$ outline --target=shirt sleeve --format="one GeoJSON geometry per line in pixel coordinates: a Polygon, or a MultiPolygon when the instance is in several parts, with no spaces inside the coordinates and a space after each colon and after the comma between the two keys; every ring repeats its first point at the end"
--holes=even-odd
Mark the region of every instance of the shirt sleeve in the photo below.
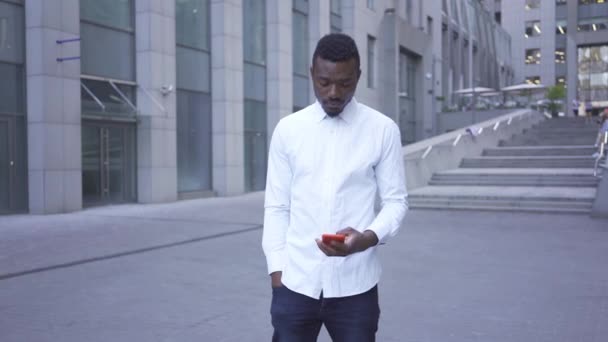
{"type": "Polygon", "coordinates": [[[399,130],[396,124],[392,123],[385,130],[383,141],[381,158],[375,168],[376,179],[378,188],[378,194],[381,200],[381,210],[368,228],[376,234],[380,243],[384,243],[398,232],[402,221],[408,208],[407,199],[406,183],[404,167],[404,161],[399,130]]]}
{"type": "Polygon", "coordinates": [[[292,173],[286,149],[287,146],[284,141],[281,130],[281,122],[279,122],[272,136],[269,152],[266,188],[265,193],[265,204],[262,246],[266,257],[268,272],[270,274],[277,271],[282,271],[285,260],[285,241],[290,219],[290,196],[292,173]]]}

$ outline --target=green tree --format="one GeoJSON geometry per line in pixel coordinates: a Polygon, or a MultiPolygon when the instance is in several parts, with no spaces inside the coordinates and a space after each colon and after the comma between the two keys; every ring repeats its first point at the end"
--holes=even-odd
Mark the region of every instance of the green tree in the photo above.
{"type": "Polygon", "coordinates": [[[557,85],[548,88],[546,97],[549,101],[548,105],[548,109],[554,117],[556,116],[561,107],[561,103],[558,101],[565,98],[565,88],[561,85],[557,85]]]}

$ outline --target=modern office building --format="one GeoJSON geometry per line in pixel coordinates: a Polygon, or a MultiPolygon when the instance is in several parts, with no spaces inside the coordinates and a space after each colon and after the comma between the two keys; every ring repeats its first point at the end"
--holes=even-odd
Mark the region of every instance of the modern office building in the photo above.
{"type": "Polygon", "coordinates": [[[450,97],[453,90],[473,84],[496,87],[509,82],[509,38],[477,0],[223,0],[0,0],[0,213],[29,212],[39,214],[67,212],[98,205],[135,202],[149,203],[207,196],[226,196],[264,189],[268,143],[279,119],[311,103],[314,99],[309,74],[312,53],[318,39],[328,32],[344,32],[354,37],[360,49],[362,74],[356,95],[359,100],[384,112],[400,125],[404,145],[436,134],[436,114],[450,97]]]}
{"type": "Polygon", "coordinates": [[[602,0],[510,0],[494,1],[490,5],[500,16],[503,26],[512,37],[513,61],[516,83],[523,82],[539,83],[548,86],[563,84],[567,89],[567,97],[568,109],[574,99],[590,103],[596,113],[601,108],[608,107],[608,1],[602,0]]]}

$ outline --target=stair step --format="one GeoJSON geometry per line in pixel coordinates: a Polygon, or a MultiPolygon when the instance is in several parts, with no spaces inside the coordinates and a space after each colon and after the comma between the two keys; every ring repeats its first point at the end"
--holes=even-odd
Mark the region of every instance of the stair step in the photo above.
{"type": "Polygon", "coordinates": [[[588,210],[592,207],[592,202],[576,201],[567,202],[561,201],[556,201],[546,200],[542,201],[536,200],[515,200],[511,199],[501,200],[496,199],[492,200],[472,198],[461,198],[457,199],[447,198],[413,198],[408,201],[410,207],[415,208],[421,206],[431,206],[429,205],[448,207],[456,205],[461,206],[484,207],[490,206],[495,207],[528,208],[526,207],[539,208],[549,208],[557,210],[569,209],[588,210]]]}
{"type": "Polygon", "coordinates": [[[522,146],[520,147],[501,147],[484,149],[482,156],[548,156],[552,155],[567,156],[591,156],[596,150],[596,148],[592,146],[548,146],[528,147],[522,146]]]}
{"type": "Polygon", "coordinates": [[[461,167],[465,168],[470,167],[515,167],[524,168],[555,167],[584,168],[592,168],[594,165],[594,159],[590,156],[504,156],[482,156],[484,157],[464,158],[461,163],[461,167]]]}
{"type": "Polygon", "coordinates": [[[550,213],[573,214],[577,214],[586,215],[590,213],[591,209],[581,208],[564,208],[554,209],[546,207],[523,207],[501,206],[492,206],[494,205],[483,206],[465,205],[455,204],[448,206],[429,204],[422,204],[418,205],[414,205],[410,206],[411,209],[424,210],[458,210],[489,211],[523,212],[538,213],[550,213]]]}
{"type": "Polygon", "coordinates": [[[588,187],[597,186],[597,182],[587,181],[583,182],[579,181],[568,182],[566,181],[549,181],[527,180],[495,180],[491,179],[483,180],[462,180],[455,179],[451,180],[433,180],[429,181],[428,185],[438,186],[447,185],[445,186],[454,185],[458,185],[462,186],[466,185],[479,186],[528,186],[545,187],[543,186],[552,187],[588,187]]]}

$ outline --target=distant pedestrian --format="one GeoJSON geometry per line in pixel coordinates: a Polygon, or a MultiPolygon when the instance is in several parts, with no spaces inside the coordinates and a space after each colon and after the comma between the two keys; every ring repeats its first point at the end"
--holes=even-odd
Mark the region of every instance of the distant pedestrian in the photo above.
{"type": "Polygon", "coordinates": [[[591,101],[585,101],[586,122],[591,122],[592,120],[592,116],[593,112],[592,111],[593,109],[591,101]]]}
{"type": "Polygon", "coordinates": [[[573,99],[572,102],[571,106],[573,113],[574,117],[576,117],[578,113],[578,108],[579,104],[577,99],[573,99]]]}
{"type": "Polygon", "coordinates": [[[605,138],[606,140],[606,135],[608,132],[608,108],[605,108],[603,112],[599,116],[600,129],[599,129],[596,140],[595,146],[598,147],[602,142],[606,143],[605,138]]]}
{"type": "Polygon", "coordinates": [[[334,341],[374,342],[379,320],[378,284],[381,271],[377,247],[397,233],[407,209],[404,168],[399,130],[395,122],[381,113],[356,101],[353,97],[361,74],[359,53],[354,40],[345,34],[333,33],[320,38],[313,55],[310,75],[317,101],[305,108],[282,119],[275,128],[270,145],[265,202],[264,225],[262,243],[272,287],[271,316],[274,329],[273,342],[315,342],[323,324],[334,341]],[[375,199],[378,194],[382,204],[380,212],[375,214],[375,199]],[[332,240],[320,239],[324,233],[335,233],[332,240]]]}
{"type": "Polygon", "coordinates": [[[585,118],[586,116],[585,103],[582,101],[579,102],[578,111],[578,116],[581,117],[585,118]]]}

